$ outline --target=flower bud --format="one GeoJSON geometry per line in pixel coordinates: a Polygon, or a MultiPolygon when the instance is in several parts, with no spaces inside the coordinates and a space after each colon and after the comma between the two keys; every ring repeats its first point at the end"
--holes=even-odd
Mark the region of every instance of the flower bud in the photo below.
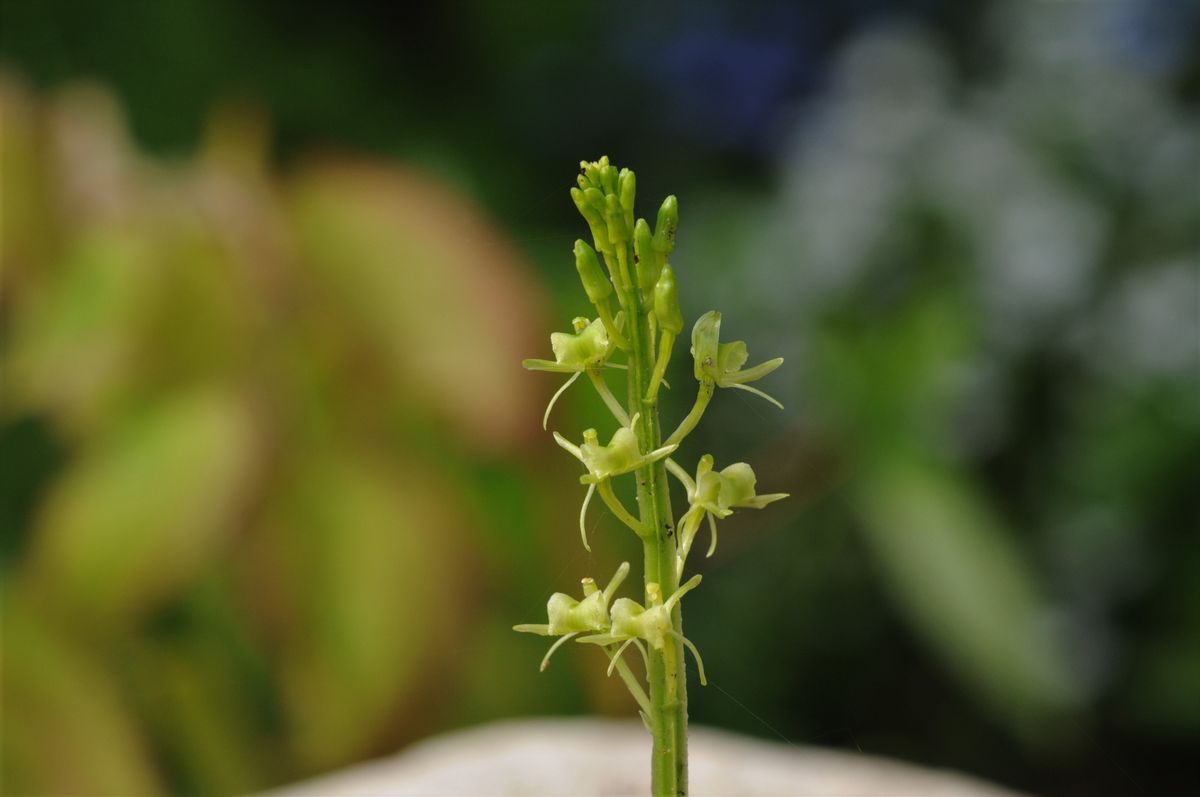
{"type": "Polygon", "coordinates": [[[604,205],[603,196],[596,188],[588,188],[584,191],[574,187],[570,192],[572,198],[581,214],[588,224],[593,236],[597,248],[603,251],[608,251],[612,248],[608,238],[607,227],[604,215],[604,205]],[[600,199],[597,206],[596,199],[600,199]]]}
{"type": "Polygon", "coordinates": [[[682,331],[683,321],[679,306],[674,272],[669,263],[663,266],[661,274],[654,287],[654,309],[658,324],[661,329],[674,335],[678,335],[682,331]]]}
{"type": "Polygon", "coordinates": [[[653,242],[654,248],[665,256],[673,251],[678,220],[678,205],[677,198],[673,195],[669,195],[663,202],[658,212],[653,242]]]}
{"type": "Polygon", "coordinates": [[[607,165],[607,157],[603,157],[597,162],[580,161],[581,176],[586,184],[583,188],[594,187],[598,189],[602,188],[601,176],[603,167],[607,165]]]}
{"type": "Polygon", "coordinates": [[[609,193],[605,198],[606,203],[605,210],[605,219],[607,223],[607,232],[609,240],[614,244],[619,245],[628,241],[629,235],[629,230],[625,223],[624,214],[617,197],[614,193],[609,193]]]}
{"type": "Polygon", "coordinates": [[[632,227],[634,223],[634,209],[636,190],[636,176],[632,170],[626,168],[620,170],[618,177],[618,198],[621,206],[625,213],[626,226],[632,227]]]}
{"type": "Polygon", "coordinates": [[[637,280],[639,286],[644,292],[652,289],[659,276],[659,255],[652,247],[652,235],[648,223],[643,219],[638,219],[634,229],[634,243],[637,280]]]}
{"type": "Polygon", "coordinates": [[[591,188],[571,188],[570,194],[578,210],[588,223],[592,224],[600,218],[596,210],[587,199],[587,192],[591,188]]]}
{"type": "Polygon", "coordinates": [[[611,295],[613,287],[601,267],[594,249],[582,240],[576,240],[574,250],[576,267],[588,297],[593,304],[598,304],[611,295]]]}
{"type": "Polygon", "coordinates": [[[599,181],[605,194],[616,194],[618,190],[618,171],[616,167],[608,164],[606,155],[601,159],[603,162],[599,171],[599,181]]]}

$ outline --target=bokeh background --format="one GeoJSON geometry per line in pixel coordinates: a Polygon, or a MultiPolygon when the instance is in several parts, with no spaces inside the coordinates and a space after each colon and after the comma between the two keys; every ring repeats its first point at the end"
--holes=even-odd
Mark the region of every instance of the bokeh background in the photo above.
{"type": "MultiPolygon", "coordinates": [[[[520,358],[548,355],[547,334],[588,309],[569,252],[585,228],[567,196],[579,160],[606,154],[638,171],[643,216],[669,191],[681,197],[677,269],[686,317],[721,308],[728,336],[789,363],[764,384],[788,409],[724,391],[682,454],[751,461],[765,491],[791,491],[792,500],[727,521],[701,590],[688,597],[687,632],[704,652],[713,687],[691,691],[692,720],[769,738],[875,753],[958,769],[1045,795],[1198,794],[1194,754],[1200,746],[1200,11],[1197,1],[737,3],[519,2],[464,0],[449,3],[7,0],[0,4],[0,315],[0,569],[3,625],[0,789],[11,794],[230,795],[286,782],[395,750],[436,732],[513,715],[631,714],[630,700],[589,650],[565,651],[539,676],[542,642],[509,630],[544,616],[544,598],[638,555],[634,540],[609,518],[598,520],[590,556],[578,544],[576,471],[538,425],[555,377],[520,371],[520,358]]],[[[596,399],[576,387],[556,410],[556,428],[609,425],[596,399]]],[[[677,418],[691,402],[689,363],[677,355],[663,412],[677,418]]]]}

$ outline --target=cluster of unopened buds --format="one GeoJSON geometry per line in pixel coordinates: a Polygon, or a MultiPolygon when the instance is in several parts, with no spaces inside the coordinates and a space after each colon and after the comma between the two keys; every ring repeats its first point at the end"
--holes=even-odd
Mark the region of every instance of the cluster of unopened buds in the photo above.
{"type": "Polygon", "coordinates": [[[584,374],[612,414],[618,426],[605,444],[596,429],[586,429],[577,443],[554,431],[554,440],[585,467],[580,483],[587,486],[578,521],[584,548],[590,551],[586,525],[589,503],[597,493],[613,515],[645,541],[660,537],[675,555],[667,573],[646,574],[644,604],[614,595],[630,570],[623,562],[603,591],[590,577],[583,580],[583,599],[556,592],[547,604],[548,623],[515,625],[517,631],[557,637],[541,664],[544,670],[554,652],[571,640],[600,647],[610,659],[608,673],[618,672],[646,714],[650,714],[649,700],[621,656],[631,646],[638,648],[644,661],[678,641],[694,655],[702,684],[707,682],[698,650],[679,630],[672,614],[684,596],[701,582],[700,574],[682,582],[685,563],[704,521],[712,532],[707,556],[716,552],[718,523],[739,508],[761,508],[787,494],[757,495],[755,471],[742,461],[716,471],[711,454],[701,457],[692,475],[671,457],[700,420],[717,387],[747,390],[781,407],[776,400],[751,385],[783,364],[780,357],[745,369],[748,356],[745,342],[720,342],[721,314],[711,310],[695,321],[690,337],[698,390],[693,408],[665,439],[659,431],[657,401],[676,338],[684,326],[677,295],[676,275],[668,259],[673,250],[679,209],[672,195],[661,204],[653,231],[645,219],[634,220],[635,175],[628,169],[618,170],[605,157],[596,162],[584,162],[572,197],[591,230],[594,246],[578,239],[574,248],[576,267],[596,317],[574,319],[571,331],[551,334],[553,360],[531,359],[522,363],[529,369],[571,374],[547,405],[542,421],[545,429],[557,399],[584,374]],[[683,486],[689,506],[676,525],[655,514],[645,499],[662,467],[683,486]],[[639,514],[628,511],[613,489],[613,478],[634,473],[639,483],[639,514]],[[629,390],[625,405],[608,388],[606,370],[624,370],[629,390]]]}

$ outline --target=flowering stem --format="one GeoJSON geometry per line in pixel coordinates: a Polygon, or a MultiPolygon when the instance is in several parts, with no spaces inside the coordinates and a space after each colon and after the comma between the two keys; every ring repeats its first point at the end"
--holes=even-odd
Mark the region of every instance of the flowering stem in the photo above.
{"type": "Polygon", "coordinates": [[[670,262],[678,220],[678,201],[672,194],[661,203],[653,232],[645,218],[634,219],[636,177],[630,169],[617,169],[606,156],[594,162],[583,162],[570,196],[592,232],[594,247],[581,239],[574,242],[575,266],[589,301],[597,308],[598,320],[574,319],[574,332],[550,335],[555,360],[527,359],[525,368],[574,373],[568,385],[584,372],[620,426],[605,446],[594,428],[585,430],[579,446],[555,431],[554,441],[584,465],[588,474],[579,481],[589,485],[580,512],[580,535],[588,551],[586,512],[597,491],[611,512],[643,541],[645,606],[628,598],[609,603],[630,568],[626,561],[602,593],[586,578],[582,602],[557,592],[547,604],[548,624],[513,626],[518,631],[559,637],[542,662],[569,640],[601,646],[610,659],[609,675],[617,671],[641,709],[640,714],[653,739],[651,784],[654,797],[684,797],[688,786],[686,649],[695,657],[701,686],[707,683],[699,651],[682,633],[681,598],[702,581],[697,573],[681,585],[684,563],[702,521],[707,519],[712,533],[708,556],[714,552],[717,537],[714,517],[727,518],[735,507],[761,508],[787,494],[756,494],[754,472],[747,463],[733,463],[717,472],[710,454],[700,458],[694,478],[669,456],[700,421],[718,385],[760,392],[744,384],[766,375],[783,363],[780,357],[743,370],[748,355],[744,341],[720,342],[721,314],[714,310],[703,314],[691,329],[691,351],[699,390],[693,407],[664,443],[657,399],[675,342],[684,327],[674,269],[670,262]],[[630,512],[612,490],[612,478],[631,473],[637,482],[637,516],[630,512]],[[671,512],[668,472],[683,485],[689,507],[677,528],[671,512]],[[602,368],[627,370],[627,396],[624,406],[609,389],[602,368]],[[632,644],[642,654],[648,689],[643,689],[621,657],[632,644]],[[624,364],[610,361],[618,348],[626,353],[624,364]],[[622,312],[612,316],[613,292],[622,312]]]}
{"type": "MultiPolygon", "coordinates": [[[[650,706],[648,722],[653,738],[652,767],[652,793],[657,797],[676,797],[687,793],[687,712],[686,679],[682,647],[673,635],[668,635],[662,648],[650,647],[647,670],[650,706]]],[[[672,595],[677,588],[675,530],[670,503],[665,461],[660,459],[636,471],[639,515],[647,532],[643,539],[645,585],[657,584],[663,595],[672,595]]],[[[648,310],[636,288],[625,292],[624,305],[630,318],[629,331],[628,407],[630,415],[638,414],[635,430],[642,454],[654,450],[661,445],[661,430],[656,402],[645,400],[656,360],[648,310]]],[[[681,613],[678,603],[671,612],[672,631],[682,635],[681,613]]]]}

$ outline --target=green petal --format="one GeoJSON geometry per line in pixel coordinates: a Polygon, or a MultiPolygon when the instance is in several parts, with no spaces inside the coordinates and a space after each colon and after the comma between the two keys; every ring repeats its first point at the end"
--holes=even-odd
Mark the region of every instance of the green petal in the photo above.
{"type": "Polygon", "coordinates": [[[717,376],[718,346],[721,318],[721,314],[717,311],[710,311],[700,317],[694,326],[692,333],[692,353],[695,363],[694,370],[695,376],[698,380],[713,379],[717,376]]]}
{"type": "Polygon", "coordinates": [[[564,366],[558,363],[542,359],[526,359],[522,361],[522,367],[526,369],[531,370],[561,373],[570,373],[580,371],[577,368],[564,366]]]}
{"type": "Polygon", "coordinates": [[[724,374],[721,380],[722,386],[731,386],[735,384],[743,384],[758,380],[772,372],[782,365],[784,359],[780,357],[772,359],[748,369],[724,374]]]}
{"type": "Polygon", "coordinates": [[[748,350],[744,341],[735,341],[718,345],[717,365],[718,371],[723,377],[728,374],[734,374],[739,371],[748,359],[748,350]]]}
{"type": "Polygon", "coordinates": [[[777,493],[773,494],[766,494],[755,497],[746,503],[745,506],[756,509],[760,509],[773,502],[789,497],[788,493],[777,493]]]}
{"type": "Polygon", "coordinates": [[[720,493],[719,504],[726,508],[744,505],[748,500],[752,500],[755,496],[756,476],[752,468],[747,463],[739,462],[728,466],[720,472],[720,493]]]}
{"type": "Polygon", "coordinates": [[[597,319],[592,321],[578,333],[556,332],[551,334],[551,347],[554,352],[557,364],[575,370],[583,370],[588,367],[600,365],[607,357],[610,351],[608,334],[601,320],[597,319]]]}

